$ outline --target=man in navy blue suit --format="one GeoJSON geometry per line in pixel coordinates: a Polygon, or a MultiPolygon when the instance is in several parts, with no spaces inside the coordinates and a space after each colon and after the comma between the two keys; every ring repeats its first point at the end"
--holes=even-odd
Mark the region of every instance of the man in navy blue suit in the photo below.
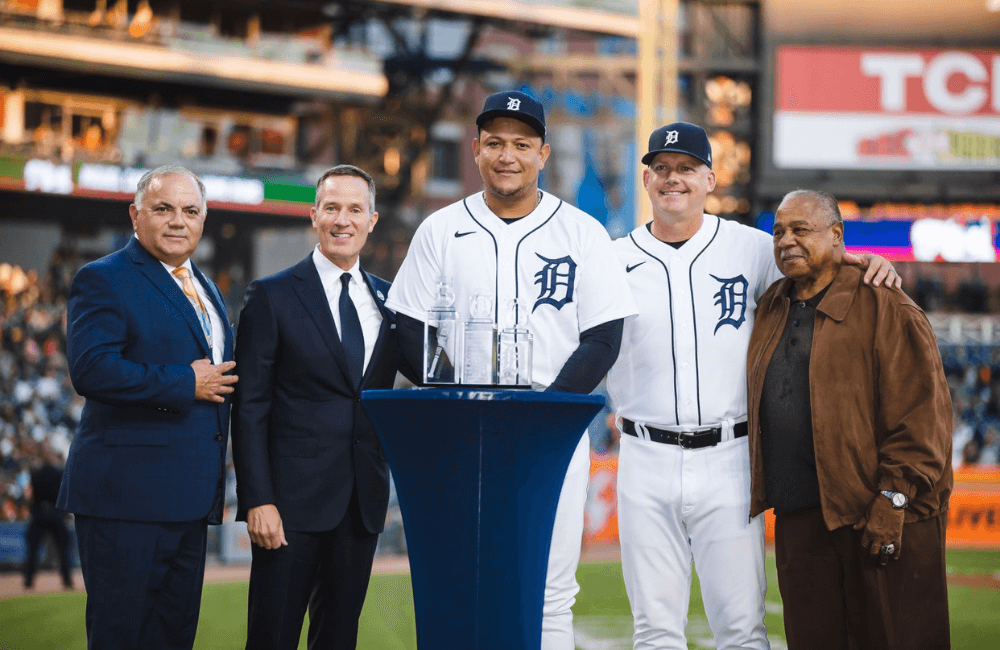
{"type": "Polygon", "coordinates": [[[140,179],[130,213],[135,235],[123,249],[84,266],[75,276],[68,297],[67,356],[74,389],[87,399],[67,461],[56,507],[74,513],[83,576],[87,590],[86,623],[89,649],[191,648],[195,639],[204,573],[207,524],[221,524],[230,399],[237,376],[226,373],[232,370],[233,337],[220,291],[189,260],[202,235],[206,212],[205,187],[195,175],[180,166],[155,168],[140,179]]]}
{"type": "Polygon", "coordinates": [[[319,244],[301,263],[250,284],[238,326],[236,361],[241,379],[234,399],[233,446],[239,504],[237,519],[247,521],[253,555],[250,581],[247,649],[296,649],[307,607],[309,612],[308,644],[310,649],[356,648],[359,618],[368,585],[378,534],[384,526],[388,500],[388,468],[382,448],[361,403],[361,390],[392,387],[399,361],[394,314],[383,306],[389,283],[362,270],[358,255],[377,222],[374,181],[364,170],[342,164],[325,172],[319,180],[311,217],[319,244]]]}

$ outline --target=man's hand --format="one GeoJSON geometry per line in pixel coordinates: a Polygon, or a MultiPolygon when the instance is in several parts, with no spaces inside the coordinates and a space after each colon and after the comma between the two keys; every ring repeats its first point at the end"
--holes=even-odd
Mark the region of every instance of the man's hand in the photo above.
{"type": "Polygon", "coordinates": [[[904,510],[893,508],[890,500],[881,494],[877,494],[860,521],[853,528],[857,530],[864,530],[861,544],[883,567],[890,557],[897,561],[900,556],[904,517],[904,510]],[[892,553],[883,553],[883,548],[891,545],[892,553]]]}
{"type": "Polygon", "coordinates": [[[878,255],[868,254],[857,255],[845,252],[843,258],[844,263],[858,266],[867,269],[863,281],[867,284],[872,284],[877,287],[884,281],[887,287],[901,289],[902,279],[888,260],[878,255]]]}
{"type": "Polygon", "coordinates": [[[238,376],[223,374],[235,368],[235,362],[228,361],[215,366],[208,358],[193,361],[191,365],[194,371],[196,383],[195,399],[220,403],[224,403],[226,395],[233,393],[234,389],[232,385],[238,381],[238,376]]]}
{"type": "Polygon", "coordinates": [[[266,549],[271,550],[288,545],[284,534],[282,521],[276,506],[272,504],[267,504],[261,506],[250,508],[247,515],[247,522],[248,532],[252,542],[266,549]]]}

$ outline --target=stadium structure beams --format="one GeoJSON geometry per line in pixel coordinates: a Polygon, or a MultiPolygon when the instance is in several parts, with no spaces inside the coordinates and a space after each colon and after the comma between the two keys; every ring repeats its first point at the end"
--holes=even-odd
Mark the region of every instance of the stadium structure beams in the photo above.
{"type": "MultiPolygon", "coordinates": [[[[395,42],[396,52],[385,60],[385,71],[391,87],[378,108],[386,133],[374,132],[373,137],[383,140],[374,149],[377,155],[389,147],[395,147],[399,157],[399,169],[379,184],[384,203],[392,204],[402,202],[410,189],[414,163],[422,158],[430,147],[429,131],[454,99],[455,87],[464,76],[473,72],[501,68],[491,61],[473,58],[473,53],[487,22],[475,16],[469,20],[469,29],[464,43],[458,56],[452,59],[435,58],[427,54],[428,17],[419,17],[421,33],[414,48],[397,30],[392,19],[380,17],[395,42]],[[436,70],[447,70],[451,77],[431,91],[427,77],[436,70]]],[[[370,168],[385,168],[384,160],[363,162],[370,168]]]]}
{"type": "MultiPolygon", "coordinates": [[[[677,32],[678,0],[639,0],[639,16],[643,26],[638,38],[639,61],[637,79],[638,108],[636,126],[636,152],[644,152],[643,140],[660,124],[673,121],[677,113],[677,65],[678,61],[677,32]]],[[[652,207],[644,196],[643,176],[640,162],[636,161],[637,168],[635,193],[637,197],[635,219],[636,226],[652,220],[652,207]]]]}
{"type": "Polygon", "coordinates": [[[245,56],[206,56],[143,43],[117,42],[102,38],[0,27],[0,51],[4,60],[16,63],[58,68],[77,72],[107,74],[116,76],[188,83],[206,86],[221,86],[247,90],[264,90],[314,98],[339,99],[346,98],[369,99],[385,96],[389,84],[383,74],[344,67],[305,65],[265,59],[254,60],[250,66],[245,56]]]}
{"type": "MultiPolygon", "coordinates": [[[[517,23],[545,28],[564,28],[599,34],[615,35],[635,38],[641,29],[638,17],[619,13],[559,5],[554,3],[526,2],[514,0],[499,2],[492,0],[377,0],[364,5],[387,5],[402,8],[410,12],[419,12],[429,16],[454,18],[475,17],[492,22],[517,23]]],[[[328,11],[337,11],[340,6],[360,4],[354,0],[327,3],[328,11]]]]}
{"type": "MultiPolygon", "coordinates": [[[[645,147],[647,134],[657,125],[681,115],[688,120],[706,123],[705,81],[720,74],[750,80],[755,87],[760,67],[758,54],[759,4],[758,0],[640,0],[637,5],[640,13],[621,21],[622,14],[577,9],[552,2],[482,2],[478,0],[336,0],[323,5],[322,11],[330,17],[336,34],[350,34],[353,25],[373,18],[385,25],[394,52],[384,57],[384,71],[389,81],[389,91],[381,107],[379,118],[419,126],[415,131],[425,135],[441,113],[430,106],[435,97],[447,97],[458,77],[474,78],[491,70],[506,69],[512,79],[524,82],[547,77],[559,88],[591,88],[595,80],[603,94],[635,96],[640,115],[636,131],[637,148],[645,147]],[[475,20],[479,29],[492,28],[533,39],[576,33],[636,39],[640,56],[606,55],[570,51],[552,54],[530,51],[521,56],[505,58],[503,54],[486,54],[463,61],[435,58],[426,49],[426,24],[436,19],[469,23],[475,20]],[[404,20],[424,26],[423,35],[399,26],[404,20]],[[575,13],[572,21],[552,18],[566,12],[575,13]],[[440,84],[441,70],[448,70],[450,81],[440,84]]],[[[426,139],[414,144],[400,137],[403,168],[390,182],[402,193],[409,178],[408,165],[428,148],[426,139]]],[[[378,136],[384,141],[385,127],[378,136]]]]}
{"type": "Polygon", "coordinates": [[[144,104],[149,103],[154,97],[156,104],[171,107],[193,105],[209,108],[251,108],[255,111],[277,115],[289,113],[295,104],[302,99],[280,92],[267,92],[261,89],[233,89],[215,85],[205,86],[189,83],[159,81],[155,79],[133,79],[126,83],[118,76],[93,72],[83,75],[70,70],[41,66],[19,65],[5,62],[0,56],[0,83],[12,88],[23,86],[51,91],[116,97],[144,104]]]}

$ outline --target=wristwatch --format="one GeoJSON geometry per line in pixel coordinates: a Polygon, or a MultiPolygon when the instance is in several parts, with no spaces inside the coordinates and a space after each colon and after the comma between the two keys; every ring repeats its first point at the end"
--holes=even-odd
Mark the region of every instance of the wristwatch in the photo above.
{"type": "Polygon", "coordinates": [[[881,490],[881,494],[888,498],[891,502],[894,509],[905,509],[908,505],[909,499],[904,493],[885,490],[881,490]]]}

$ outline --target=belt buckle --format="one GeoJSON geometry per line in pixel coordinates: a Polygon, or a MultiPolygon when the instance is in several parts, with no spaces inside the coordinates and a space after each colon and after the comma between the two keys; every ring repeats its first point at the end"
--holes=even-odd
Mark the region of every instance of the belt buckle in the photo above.
{"type": "Polygon", "coordinates": [[[678,433],[678,445],[683,449],[698,449],[706,447],[713,447],[718,445],[718,439],[715,439],[716,433],[715,428],[702,431],[697,431],[678,433]],[[693,446],[706,436],[713,436],[713,442],[709,445],[703,445],[693,446]],[[687,438],[687,443],[684,442],[687,438]]]}
{"type": "Polygon", "coordinates": [[[678,432],[677,437],[678,442],[678,446],[682,449],[694,449],[694,447],[688,445],[693,443],[696,438],[696,432],[678,432]]]}

